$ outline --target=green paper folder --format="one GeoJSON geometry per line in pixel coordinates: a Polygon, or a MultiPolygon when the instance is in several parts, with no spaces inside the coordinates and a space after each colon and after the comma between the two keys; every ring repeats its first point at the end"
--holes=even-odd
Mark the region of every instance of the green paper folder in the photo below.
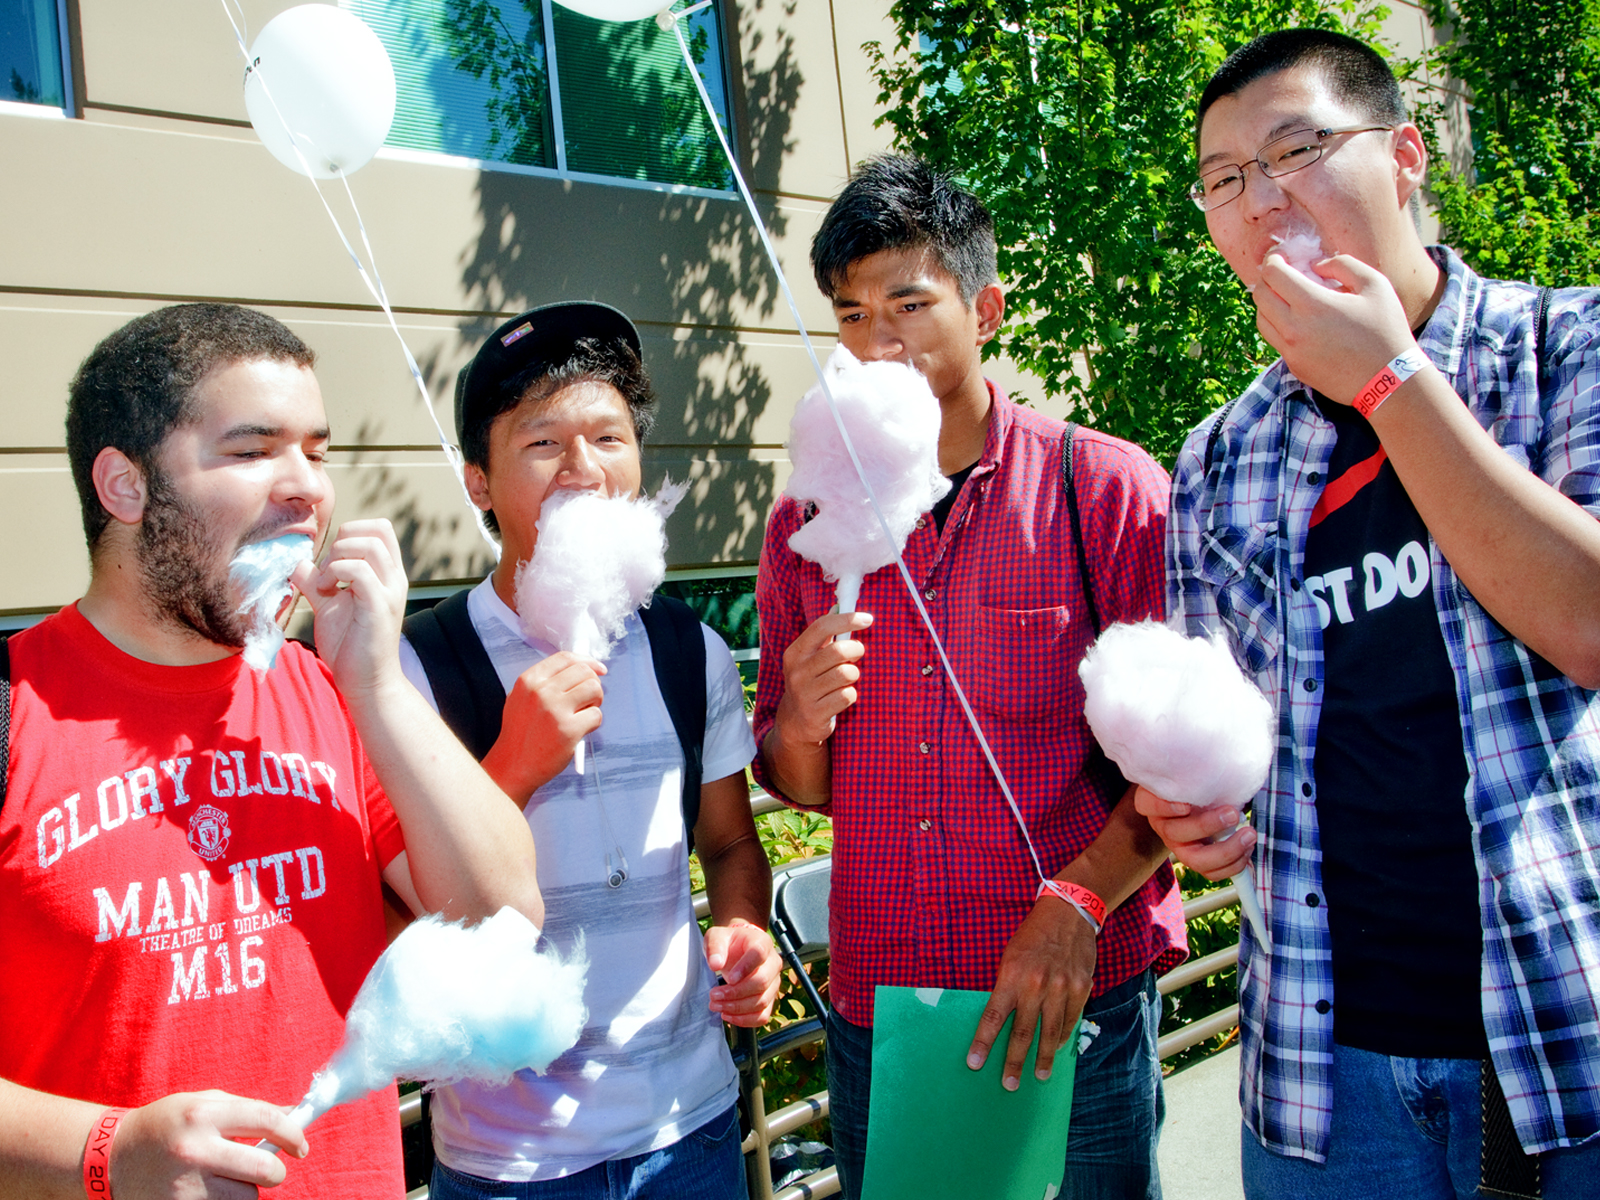
{"type": "Polygon", "coordinates": [[[1050,1080],[1040,1083],[1033,1075],[1037,1033],[1016,1093],[1005,1091],[1000,1082],[1012,1020],[1006,1022],[983,1069],[973,1072],[964,1062],[989,993],[949,989],[919,989],[881,986],[876,989],[867,1152],[863,1200],[1048,1200],[1058,1194],[1062,1178],[1078,1046],[1077,1025],[1056,1057],[1050,1080]]]}

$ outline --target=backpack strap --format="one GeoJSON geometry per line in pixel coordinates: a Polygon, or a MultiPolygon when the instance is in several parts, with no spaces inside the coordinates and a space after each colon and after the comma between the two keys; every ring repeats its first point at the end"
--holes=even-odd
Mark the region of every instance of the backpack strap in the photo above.
{"type": "Polygon", "coordinates": [[[1204,476],[1209,479],[1221,430],[1232,410],[1241,399],[1242,394],[1236,395],[1223,406],[1213,423],[1208,435],[1203,463],[1204,476]]]}
{"type": "Polygon", "coordinates": [[[1082,590],[1092,631],[1097,638],[1103,628],[1095,600],[1087,560],[1087,554],[1076,493],[1073,463],[1073,447],[1077,426],[1076,422],[1068,422],[1062,439],[1061,464],[1062,479],[1077,554],[1082,590]]]}
{"type": "Polygon", "coordinates": [[[429,609],[421,610],[404,619],[403,631],[422,663],[443,720],[479,762],[485,757],[499,736],[506,691],[470,620],[467,603],[470,589],[459,591],[429,609]]]}
{"type": "MultiPolygon", "coordinates": [[[[1094,598],[1076,492],[1073,463],[1073,444],[1078,424],[1068,421],[1062,443],[1062,478],[1078,560],[1081,583],[1088,617],[1094,637],[1098,638],[1104,626],[1094,598]]],[[[1126,790],[1127,784],[1116,767],[1107,756],[1097,740],[1091,739],[1089,754],[1084,767],[1084,773],[1101,781],[1101,794],[1108,810],[1115,807],[1126,790]]]]}
{"type": "Polygon", "coordinates": [[[1541,289],[1536,307],[1535,322],[1535,341],[1537,392],[1537,399],[1542,404],[1547,378],[1545,359],[1546,355],[1549,315],[1549,310],[1554,289],[1548,286],[1541,289]]]}
{"type": "Polygon", "coordinates": [[[9,765],[9,735],[11,700],[11,687],[9,663],[8,637],[0,635],[0,806],[4,803],[9,765]]]}
{"type": "Polygon", "coordinates": [[[699,812],[707,706],[705,645],[697,614],[681,600],[657,593],[650,604],[638,610],[649,640],[656,679],[683,752],[684,764],[681,806],[690,849],[699,812]]]}

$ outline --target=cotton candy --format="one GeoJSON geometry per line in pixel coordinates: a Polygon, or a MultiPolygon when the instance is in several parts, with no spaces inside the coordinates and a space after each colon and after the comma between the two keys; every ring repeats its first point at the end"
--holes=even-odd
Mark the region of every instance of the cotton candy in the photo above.
{"type": "Polygon", "coordinates": [[[243,653],[244,662],[264,673],[271,668],[286,637],[277,622],[278,611],[291,593],[289,577],[295,566],[312,558],[312,538],[303,534],[288,534],[266,541],[251,543],[241,548],[230,564],[230,580],[244,597],[236,611],[251,616],[243,653]]]}
{"type": "Polygon", "coordinates": [[[303,1129],[324,1112],[404,1078],[437,1085],[468,1080],[503,1085],[520,1069],[541,1072],[576,1043],[587,1018],[583,995],[588,963],[581,947],[571,959],[537,950],[538,928],[509,906],[473,927],[428,915],[409,925],[379,958],[359,990],[347,1017],[345,1042],[323,1070],[317,1073],[304,1100],[289,1116],[303,1129]]]}
{"type": "MultiPolygon", "coordinates": [[[[1275,747],[1273,708],[1256,686],[1244,677],[1221,635],[1193,639],[1155,622],[1108,626],[1078,666],[1086,690],[1085,716],[1099,743],[1127,778],[1165,799],[1198,807],[1227,804],[1242,808],[1265,783],[1275,747]]],[[[1263,946],[1269,942],[1249,866],[1238,877],[1241,904],[1263,946]]]]}
{"type": "Polygon", "coordinates": [[[1293,218],[1283,234],[1272,235],[1276,244],[1274,250],[1284,258],[1288,265],[1300,272],[1313,282],[1332,290],[1344,290],[1337,280],[1320,275],[1311,266],[1329,257],[1314,226],[1305,218],[1293,218]]]}
{"type": "Polygon", "coordinates": [[[841,345],[831,355],[824,370],[828,386],[893,538],[886,536],[869,503],[865,487],[850,458],[821,387],[813,388],[799,401],[791,421],[788,445],[793,470],[784,493],[801,504],[814,503],[817,514],[790,537],[789,546],[798,554],[822,567],[826,579],[837,580],[841,611],[853,611],[862,578],[895,561],[917,519],[949,491],[950,483],[939,470],[937,456],[941,410],[924,377],[909,365],[892,362],[861,363],[841,345]]]}
{"type": "Polygon", "coordinates": [[[603,660],[624,633],[626,618],[647,602],[665,577],[665,521],[688,491],[688,483],[674,484],[668,479],[653,498],[608,497],[597,491],[560,490],[545,498],[537,524],[538,538],[532,560],[517,565],[514,585],[520,622],[525,637],[541,639],[561,648],[603,660]]]}

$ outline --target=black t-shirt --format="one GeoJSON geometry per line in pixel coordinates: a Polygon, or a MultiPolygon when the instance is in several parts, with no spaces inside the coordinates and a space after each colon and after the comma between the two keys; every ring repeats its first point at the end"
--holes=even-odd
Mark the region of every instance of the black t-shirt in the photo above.
{"type": "Polygon", "coordinates": [[[944,523],[966,481],[976,466],[975,462],[949,476],[951,487],[947,494],[937,502],[931,510],[937,529],[942,533],[944,523]]]}
{"type": "Polygon", "coordinates": [[[1351,409],[1319,398],[1319,408],[1338,428],[1338,440],[1308,538],[1303,578],[1323,623],[1324,689],[1317,731],[1314,770],[1323,877],[1333,953],[1334,1037],[1340,1044],[1391,1055],[1417,1057],[1482,1057],[1487,1053],[1480,998],[1481,935],[1477,873],[1464,797],[1467,771],[1455,686],[1433,600],[1428,533],[1368,422],[1351,409]]]}

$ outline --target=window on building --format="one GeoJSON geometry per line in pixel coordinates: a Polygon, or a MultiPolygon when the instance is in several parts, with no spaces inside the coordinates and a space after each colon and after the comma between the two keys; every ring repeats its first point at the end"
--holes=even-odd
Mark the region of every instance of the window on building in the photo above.
{"type": "Polygon", "coordinates": [[[63,14],[60,0],[0,0],[0,100],[65,108],[67,104],[63,65],[63,14]]]}
{"type": "MultiPolygon", "coordinates": [[[[387,145],[557,172],[723,189],[732,187],[732,178],[673,34],[659,29],[654,21],[608,22],[589,19],[549,0],[341,0],[375,30],[393,60],[398,88],[397,114],[387,145]]],[[[727,128],[726,84],[720,23],[715,5],[685,20],[685,32],[723,126],[727,128]]]]}

